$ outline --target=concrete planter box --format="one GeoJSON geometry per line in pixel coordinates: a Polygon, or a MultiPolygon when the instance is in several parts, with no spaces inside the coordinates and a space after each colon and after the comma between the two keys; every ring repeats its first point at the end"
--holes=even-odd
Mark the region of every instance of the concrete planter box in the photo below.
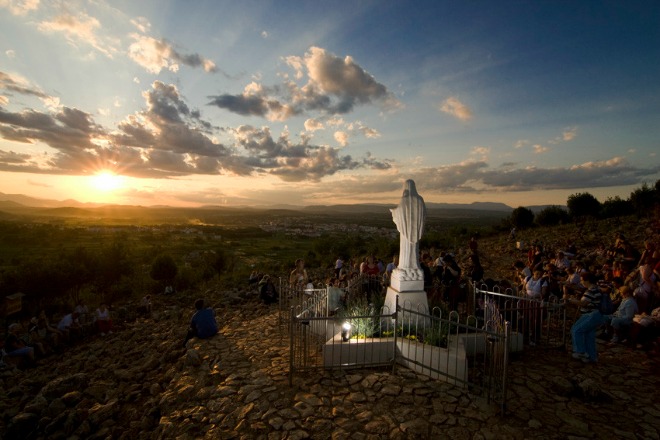
{"type": "Polygon", "coordinates": [[[445,381],[454,385],[461,385],[467,382],[467,359],[464,346],[461,340],[458,344],[449,342],[449,348],[444,348],[421,343],[407,339],[397,339],[397,347],[398,353],[402,355],[397,357],[398,363],[416,372],[424,374],[434,379],[445,381]]]}
{"type": "Polygon", "coordinates": [[[381,338],[351,339],[343,343],[340,333],[337,333],[333,338],[327,341],[323,347],[323,356],[325,368],[336,368],[361,367],[371,365],[380,365],[390,363],[394,357],[394,338],[381,338]]]}
{"type": "MultiPolygon", "coordinates": [[[[445,381],[454,385],[466,385],[468,378],[468,357],[484,354],[488,346],[487,340],[483,334],[468,334],[449,336],[448,341],[448,347],[444,348],[421,343],[414,340],[403,338],[397,338],[395,347],[394,338],[379,338],[351,339],[346,342],[342,341],[341,334],[337,333],[323,345],[323,356],[325,368],[357,368],[372,365],[381,365],[391,363],[396,348],[398,363],[414,371],[428,376],[434,379],[445,381]]],[[[523,335],[519,333],[511,333],[509,341],[509,352],[521,352],[523,348],[523,335]]]]}

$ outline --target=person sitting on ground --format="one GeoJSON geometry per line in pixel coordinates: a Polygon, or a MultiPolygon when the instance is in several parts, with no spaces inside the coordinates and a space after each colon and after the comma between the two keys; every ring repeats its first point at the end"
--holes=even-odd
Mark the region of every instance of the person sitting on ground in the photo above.
{"type": "Polygon", "coordinates": [[[51,325],[47,317],[45,310],[41,310],[38,316],[38,325],[41,336],[45,338],[49,343],[52,347],[57,348],[63,343],[64,336],[62,332],[57,329],[56,327],[51,325]]]}
{"type": "Polygon", "coordinates": [[[110,312],[105,304],[101,303],[99,307],[96,311],[96,320],[99,332],[102,334],[100,335],[105,337],[106,333],[112,334],[112,320],[110,316],[110,312]]]}
{"type": "Polygon", "coordinates": [[[45,344],[45,340],[42,339],[38,331],[38,321],[36,317],[33,317],[26,323],[22,327],[28,329],[22,338],[25,343],[29,346],[35,348],[35,355],[39,357],[44,357],[47,353],[47,345],[45,344]]]}
{"type": "Polygon", "coordinates": [[[189,340],[194,337],[201,339],[206,339],[211,337],[218,333],[218,328],[215,316],[215,311],[211,308],[205,308],[205,304],[203,299],[196,300],[194,305],[196,310],[191,319],[190,325],[183,344],[185,348],[188,341],[189,340]]]}
{"type": "Polygon", "coordinates": [[[141,302],[137,309],[138,314],[143,315],[148,317],[151,315],[152,309],[151,295],[145,295],[141,300],[141,302]]]}
{"type": "Polygon", "coordinates": [[[569,258],[574,258],[577,254],[577,249],[574,243],[570,240],[567,243],[566,249],[564,251],[565,256],[569,258]]]}
{"type": "Polygon", "coordinates": [[[34,348],[27,346],[24,341],[20,339],[19,334],[21,327],[19,323],[13,323],[8,328],[8,333],[5,340],[4,345],[5,358],[16,361],[18,367],[29,367],[34,365],[35,353],[34,348]]]}
{"type": "Polygon", "coordinates": [[[75,312],[66,315],[62,318],[58,324],[57,329],[62,332],[67,340],[71,340],[73,338],[77,338],[81,336],[81,328],[78,319],[78,313],[74,311],[75,312]]]}
{"type": "Polygon", "coordinates": [[[623,299],[615,312],[611,315],[605,316],[605,321],[612,329],[614,334],[611,340],[612,343],[617,343],[620,339],[620,333],[622,328],[628,328],[632,325],[634,316],[638,311],[637,305],[635,300],[632,296],[632,291],[626,286],[624,286],[620,289],[623,299]]]}
{"type": "Polygon", "coordinates": [[[579,306],[580,316],[571,328],[571,333],[573,345],[573,351],[572,356],[574,359],[581,360],[586,363],[597,363],[596,330],[605,322],[600,310],[601,292],[597,284],[597,280],[594,274],[589,272],[581,273],[581,282],[585,286],[586,290],[580,300],[565,295],[564,298],[568,303],[577,305],[579,306]]]}
{"type": "Polygon", "coordinates": [[[532,276],[528,277],[525,281],[525,290],[527,298],[538,299],[543,299],[547,297],[548,291],[548,283],[547,279],[543,275],[543,270],[539,268],[535,268],[532,276]]]}
{"type": "Polygon", "coordinates": [[[532,270],[527,266],[526,266],[524,262],[520,260],[513,263],[513,268],[516,272],[516,276],[520,287],[524,287],[525,280],[532,275],[532,270]]]}
{"type": "Polygon", "coordinates": [[[556,258],[553,263],[556,267],[556,268],[561,274],[566,275],[567,271],[567,270],[571,265],[571,264],[570,260],[566,257],[564,252],[563,251],[559,251],[556,258]]]}
{"type": "Polygon", "coordinates": [[[561,280],[562,278],[561,273],[553,263],[547,263],[545,267],[544,277],[548,283],[547,294],[543,299],[547,299],[549,296],[553,296],[557,298],[561,298],[563,296],[563,292],[561,286],[561,280]]]}
{"type": "Polygon", "coordinates": [[[88,307],[82,299],[78,301],[76,306],[74,310],[78,315],[78,322],[81,329],[81,333],[85,335],[89,334],[93,331],[94,323],[94,316],[90,312],[88,307]]]}
{"type": "Polygon", "coordinates": [[[563,296],[581,296],[586,289],[581,282],[581,275],[585,272],[584,267],[584,262],[578,261],[575,266],[568,269],[568,274],[566,280],[563,284],[563,296]]]}
{"type": "Polygon", "coordinates": [[[624,279],[626,278],[628,274],[623,267],[623,266],[620,260],[614,260],[612,264],[612,274],[614,278],[618,277],[624,279]]]}
{"type": "Polygon", "coordinates": [[[272,280],[269,275],[265,275],[260,282],[260,297],[264,303],[264,304],[269,305],[278,302],[279,296],[276,288],[272,280]]]}
{"type": "Polygon", "coordinates": [[[259,282],[259,273],[255,270],[253,270],[250,275],[248,281],[249,285],[251,285],[255,284],[259,282]]]}
{"type": "Polygon", "coordinates": [[[651,259],[629,275],[626,280],[628,284],[637,285],[632,293],[637,303],[640,313],[648,313],[650,304],[653,300],[652,296],[656,281],[656,276],[654,272],[655,261],[651,259]]]}

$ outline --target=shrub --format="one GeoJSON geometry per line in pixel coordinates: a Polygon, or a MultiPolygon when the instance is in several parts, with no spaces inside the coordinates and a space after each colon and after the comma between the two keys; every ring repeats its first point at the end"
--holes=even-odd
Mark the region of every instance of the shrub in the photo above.
{"type": "Polygon", "coordinates": [[[536,216],[536,223],[541,226],[552,226],[566,223],[571,219],[567,211],[561,207],[556,205],[554,205],[545,208],[539,212],[536,216]]]}

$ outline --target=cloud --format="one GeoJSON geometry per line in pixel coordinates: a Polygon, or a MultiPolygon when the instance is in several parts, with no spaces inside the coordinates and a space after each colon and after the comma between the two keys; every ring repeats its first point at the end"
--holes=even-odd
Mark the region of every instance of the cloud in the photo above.
{"type": "Polygon", "coordinates": [[[316,119],[312,118],[308,119],[304,122],[305,131],[306,130],[312,132],[319,130],[324,129],[324,127],[323,123],[316,119]]]}
{"type": "Polygon", "coordinates": [[[637,168],[631,165],[624,159],[620,157],[615,157],[604,161],[589,162],[564,168],[542,168],[532,167],[499,171],[484,171],[481,176],[483,183],[494,188],[510,191],[519,191],[561,189],[573,189],[630,185],[638,184],[660,172],[660,166],[648,168],[637,168]]]}
{"type": "Polygon", "coordinates": [[[470,156],[479,156],[483,158],[485,161],[490,153],[490,147],[482,147],[476,146],[478,147],[472,147],[472,150],[470,150],[470,156]]]}
{"type": "Polygon", "coordinates": [[[13,74],[11,75],[7,73],[0,71],[0,90],[3,89],[8,92],[12,92],[27,95],[31,95],[40,98],[49,98],[46,94],[37,87],[32,85],[25,79],[19,75],[13,74]]]}
{"type": "Polygon", "coordinates": [[[348,145],[348,135],[346,132],[342,131],[338,131],[334,133],[334,138],[338,143],[340,146],[345,147],[348,145]]]}
{"type": "Polygon", "coordinates": [[[473,118],[472,112],[469,107],[464,104],[455,97],[449,97],[440,104],[439,110],[455,117],[462,121],[467,121],[473,118]]]}
{"type": "Polygon", "coordinates": [[[25,15],[29,12],[38,9],[39,4],[41,0],[0,0],[0,7],[8,9],[13,15],[25,15]]]}
{"type": "Polygon", "coordinates": [[[149,21],[146,17],[136,17],[138,18],[131,19],[130,22],[132,24],[141,32],[144,33],[148,33],[151,28],[151,24],[149,21]]]}
{"type": "Polygon", "coordinates": [[[522,139],[524,140],[519,140],[514,144],[514,148],[519,149],[524,147],[530,144],[530,141],[528,140],[522,139]]]}
{"type": "Polygon", "coordinates": [[[139,65],[146,69],[149,73],[158,74],[163,69],[167,69],[176,72],[179,68],[179,63],[194,68],[202,67],[204,71],[211,73],[217,72],[217,67],[211,60],[207,59],[196,53],[188,54],[181,53],[174,49],[171,43],[164,39],[160,40],[147,36],[134,33],[130,35],[134,41],[129,47],[128,52],[128,56],[139,65]]]}
{"type": "Polygon", "coordinates": [[[571,141],[577,137],[577,129],[579,129],[575,126],[573,127],[569,127],[563,130],[561,134],[553,139],[548,141],[548,143],[553,144],[558,144],[571,141]]]}
{"type": "Polygon", "coordinates": [[[333,115],[350,113],[357,105],[378,104],[385,109],[389,110],[401,107],[401,104],[388,89],[354,61],[349,55],[342,59],[318,47],[311,47],[303,57],[295,56],[283,57],[284,62],[294,70],[294,78],[299,81],[307,78],[307,82],[301,86],[293,81],[286,81],[281,85],[266,87],[253,82],[246,87],[242,94],[226,94],[211,96],[209,104],[243,115],[261,116],[273,120],[285,120],[292,116],[312,112],[333,115]]]}
{"type": "Polygon", "coordinates": [[[290,105],[284,104],[276,99],[269,97],[269,90],[256,82],[252,82],[245,87],[244,92],[240,95],[231,95],[227,94],[215,96],[208,96],[212,100],[207,104],[216,106],[244,116],[256,116],[263,117],[271,121],[284,121],[297,113],[290,105]]]}
{"type": "Polygon", "coordinates": [[[533,145],[534,154],[542,154],[547,152],[548,150],[549,152],[549,148],[539,144],[537,144],[533,145]]]}
{"type": "Polygon", "coordinates": [[[28,179],[27,182],[29,185],[34,186],[47,188],[51,188],[54,186],[52,185],[40,182],[35,181],[31,179],[28,179]]]}
{"type": "Polygon", "coordinates": [[[572,127],[563,131],[562,136],[562,140],[566,142],[573,140],[577,135],[577,127],[572,127]]]}
{"type": "Polygon", "coordinates": [[[38,28],[41,32],[48,33],[52,33],[59,32],[64,34],[68,42],[74,46],[83,45],[89,45],[110,58],[118,52],[118,41],[110,38],[104,38],[98,35],[101,25],[97,19],[82,12],[75,15],[66,13],[58,16],[49,21],[43,21],[38,24],[38,28]]]}
{"type": "Polygon", "coordinates": [[[265,30],[261,32],[261,37],[264,39],[268,39],[269,35],[267,31],[266,32],[265,30]]]}
{"type": "Polygon", "coordinates": [[[16,54],[16,52],[14,50],[10,49],[8,50],[6,50],[5,53],[6,56],[11,59],[15,58],[16,54]]]}
{"type": "Polygon", "coordinates": [[[241,162],[250,167],[255,171],[273,174],[286,181],[317,181],[340,171],[363,168],[380,170],[391,168],[390,162],[374,158],[368,153],[361,159],[357,160],[348,155],[340,155],[338,149],[325,146],[310,145],[304,141],[300,143],[293,143],[285,132],[278,139],[274,139],[267,127],[257,128],[250,126],[242,126],[235,130],[236,142],[249,153],[247,157],[243,157],[241,162]]]}

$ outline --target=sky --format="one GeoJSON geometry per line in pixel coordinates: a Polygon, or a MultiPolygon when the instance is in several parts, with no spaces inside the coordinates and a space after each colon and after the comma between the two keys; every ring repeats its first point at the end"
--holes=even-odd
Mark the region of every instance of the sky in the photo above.
{"type": "Polygon", "coordinates": [[[627,198],[631,191],[660,177],[660,3],[647,1],[381,1],[61,0],[0,0],[0,192],[50,199],[152,206],[238,206],[397,203],[405,179],[413,179],[425,201],[454,203],[501,202],[513,207],[565,203],[569,195],[588,191],[602,201],[615,196],[627,198]]]}

